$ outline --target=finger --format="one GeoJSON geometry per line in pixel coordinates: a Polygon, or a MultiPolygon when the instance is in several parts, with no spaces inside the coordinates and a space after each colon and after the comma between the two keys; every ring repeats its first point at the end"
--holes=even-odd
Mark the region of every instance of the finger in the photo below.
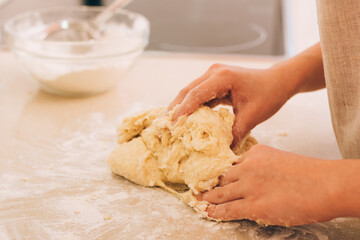
{"type": "Polygon", "coordinates": [[[208,70],[207,72],[195,80],[193,81],[180,91],[174,100],[172,101],[167,110],[170,111],[177,105],[181,103],[188,93],[190,91],[204,81],[210,76],[210,71],[208,70]]]}
{"type": "Polygon", "coordinates": [[[237,181],[240,180],[241,174],[241,166],[240,164],[236,164],[231,167],[225,172],[223,176],[220,177],[219,186],[222,187],[223,187],[229,184],[237,181]]]}
{"type": "Polygon", "coordinates": [[[223,186],[225,187],[217,187],[202,194],[202,200],[207,201],[211,203],[218,204],[231,201],[238,199],[244,198],[245,193],[244,195],[243,183],[240,181],[235,181],[237,182],[229,183],[230,184],[223,186]]]}
{"type": "Polygon", "coordinates": [[[225,97],[220,99],[221,98],[217,98],[209,101],[210,102],[205,103],[205,105],[211,108],[213,108],[221,104],[224,105],[232,105],[232,103],[231,99],[228,95],[226,96],[225,97]]]}
{"type": "Polygon", "coordinates": [[[213,76],[200,84],[194,88],[189,92],[181,103],[179,107],[174,116],[175,122],[179,116],[185,115],[189,115],[197,109],[204,103],[216,98],[222,98],[227,95],[230,89],[231,89],[231,85],[227,84],[221,83],[218,78],[213,76]]]}
{"type": "Polygon", "coordinates": [[[208,216],[215,219],[224,220],[233,220],[248,219],[252,219],[252,215],[251,214],[250,209],[247,203],[248,201],[244,199],[239,199],[241,200],[237,200],[217,205],[211,205],[207,208],[208,216]]]}
{"type": "Polygon", "coordinates": [[[234,110],[235,118],[234,123],[232,128],[233,140],[232,145],[231,143],[231,148],[234,149],[256,124],[256,113],[257,109],[252,106],[254,105],[249,103],[242,106],[237,105],[236,108],[234,105],[234,110]]]}

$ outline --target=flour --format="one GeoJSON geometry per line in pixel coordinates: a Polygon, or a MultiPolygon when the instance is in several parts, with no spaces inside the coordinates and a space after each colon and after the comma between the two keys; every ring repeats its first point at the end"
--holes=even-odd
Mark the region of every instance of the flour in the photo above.
{"type": "Polygon", "coordinates": [[[358,220],[347,220],[289,228],[269,226],[265,227],[246,221],[237,221],[226,223],[217,223],[200,219],[193,211],[175,197],[157,188],[146,188],[132,183],[124,179],[111,175],[106,160],[108,155],[115,146],[115,127],[123,118],[133,113],[154,107],[151,103],[136,102],[138,103],[128,104],[121,114],[110,117],[102,112],[92,112],[73,119],[72,123],[59,130],[57,137],[53,139],[53,135],[43,136],[34,135],[31,142],[23,142],[20,138],[5,147],[6,152],[0,152],[0,239],[69,239],[73,240],[88,239],[137,239],[141,240],[182,239],[203,240],[252,239],[256,240],[265,239],[317,239],[321,240],[340,239],[360,239],[350,236],[358,236],[359,228],[355,228],[358,220]],[[21,151],[27,155],[19,155],[21,151]]]}
{"type": "Polygon", "coordinates": [[[35,80],[39,81],[40,87],[49,92],[64,95],[85,95],[103,92],[115,86],[117,82],[124,77],[137,57],[141,54],[144,48],[147,44],[148,34],[148,23],[146,19],[142,18],[131,18],[131,24],[124,22],[110,21],[102,27],[102,34],[100,39],[79,42],[65,41],[48,41],[44,40],[44,34],[47,30],[49,25],[40,19],[36,15],[29,19],[33,20],[23,19],[17,25],[17,30],[19,38],[11,42],[12,48],[18,55],[25,66],[35,80]]]}
{"type": "Polygon", "coordinates": [[[126,73],[127,73],[127,69],[123,67],[101,67],[103,68],[87,69],[66,73],[57,77],[53,79],[38,79],[41,87],[48,91],[66,94],[89,94],[94,93],[103,92],[115,86],[118,81],[123,78],[126,73]]]}

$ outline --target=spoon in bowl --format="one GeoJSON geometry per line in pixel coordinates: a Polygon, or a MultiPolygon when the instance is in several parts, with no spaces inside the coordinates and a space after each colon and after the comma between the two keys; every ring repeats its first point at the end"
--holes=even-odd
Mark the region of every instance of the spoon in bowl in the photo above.
{"type": "Polygon", "coordinates": [[[113,15],[115,12],[115,10],[124,6],[132,0],[116,0],[103,11],[99,14],[93,19],[89,21],[64,20],[48,25],[45,29],[41,35],[41,39],[48,41],[86,41],[99,39],[102,35],[101,28],[113,15]]]}

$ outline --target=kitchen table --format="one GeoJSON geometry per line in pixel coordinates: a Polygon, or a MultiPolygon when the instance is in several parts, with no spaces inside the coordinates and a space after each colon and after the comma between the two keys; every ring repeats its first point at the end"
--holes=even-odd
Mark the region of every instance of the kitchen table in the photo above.
{"type": "MultiPolygon", "coordinates": [[[[160,189],[139,186],[111,173],[107,164],[107,157],[116,144],[116,127],[124,117],[137,111],[159,106],[167,106],[181,88],[201,74],[213,63],[219,62],[257,68],[267,67],[281,59],[279,58],[240,56],[224,56],[146,52],[136,63],[130,74],[120,82],[116,89],[89,98],[65,98],[48,94],[38,89],[37,83],[29,80],[14,57],[3,49],[0,53],[0,239],[194,239],[337,239],[360,239],[360,223],[359,219],[341,218],[329,222],[288,228],[275,226],[261,226],[249,221],[240,221],[220,223],[200,219],[194,211],[175,197],[160,189]]],[[[340,156],[331,125],[326,92],[323,90],[311,93],[300,94],[292,99],[273,117],[253,130],[253,134],[260,143],[297,153],[328,159],[338,159],[340,156]]]]}

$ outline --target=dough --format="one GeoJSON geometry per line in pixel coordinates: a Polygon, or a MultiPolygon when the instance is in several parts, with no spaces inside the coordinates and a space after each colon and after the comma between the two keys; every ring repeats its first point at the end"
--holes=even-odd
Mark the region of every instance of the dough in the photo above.
{"type": "Polygon", "coordinates": [[[187,117],[183,116],[179,118],[176,124],[172,124],[173,111],[167,114],[165,108],[156,108],[125,119],[118,129],[118,145],[109,157],[109,165],[113,172],[126,178],[135,183],[145,186],[159,186],[173,194],[192,207],[203,216],[207,218],[206,208],[208,203],[204,201],[198,201],[193,195],[213,188],[218,184],[220,176],[238,159],[238,155],[248,150],[252,145],[256,144],[256,140],[248,135],[233,151],[229,148],[232,141],[232,127],[234,119],[234,115],[224,108],[217,111],[204,106],[187,117]]]}

